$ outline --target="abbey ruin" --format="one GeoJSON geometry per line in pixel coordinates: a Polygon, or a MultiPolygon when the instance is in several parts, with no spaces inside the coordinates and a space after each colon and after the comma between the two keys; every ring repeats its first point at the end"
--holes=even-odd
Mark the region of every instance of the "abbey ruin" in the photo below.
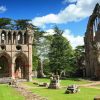
{"type": "Polygon", "coordinates": [[[30,81],[32,80],[32,51],[33,35],[33,31],[28,28],[25,30],[10,30],[0,29],[0,78],[5,77],[12,77],[12,79],[26,79],[30,81]]]}
{"type": "Polygon", "coordinates": [[[96,4],[95,8],[92,14],[89,19],[88,23],[87,28],[84,39],[85,43],[85,58],[86,72],[86,76],[89,77],[94,77],[94,76],[98,78],[99,80],[100,78],[100,5],[98,4],[96,4]]]}

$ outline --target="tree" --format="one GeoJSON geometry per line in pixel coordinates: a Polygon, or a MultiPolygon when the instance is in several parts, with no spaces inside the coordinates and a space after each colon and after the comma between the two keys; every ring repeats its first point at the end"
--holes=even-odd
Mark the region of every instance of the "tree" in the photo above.
{"type": "Polygon", "coordinates": [[[48,52],[48,42],[45,36],[44,35],[45,32],[41,30],[35,26],[33,26],[34,31],[34,35],[33,48],[33,53],[34,51],[33,55],[33,59],[35,59],[33,62],[33,66],[35,64],[34,68],[37,69],[37,73],[38,71],[37,75],[38,73],[38,77],[44,77],[43,69],[44,63],[43,64],[44,60],[45,59],[46,59],[48,52]]]}
{"type": "Polygon", "coordinates": [[[55,34],[53,36],[52,42],[50,46],[49,58],[50,62],[50,66],[51,72],[55,73],[53,74],[57,74],[61,75],[62,72],[66,70],[67,70],[68,67],[72,67],[70,65],[70,61],[73,53],[72,50],[72,48],[69,42],[66,38],[62,36],[63,32],[62,30],[61,30],[57,27],[55,27],[54,30],[55,34]]]}
{"type": "Polygon", "coordinates": [[[37,46],[36,49],[37,47],[37,54],[39,58],[39,62],[38,71],[38,77],[44,77],[44,70],[43,72],[44,66],[44,60],[47,59],[48,59],[49,45],[50,47],[49,42],[45,37],[41,37],[39,41],[40,41],[37,46]]]}
{"type": "Polygon", "coordinates": [[[31,20],[28,19],[18,19],[20,20],[15,20],[15,26],[18,31],[19,29],[22,30],[26,29],[27,26],[30,25],[29,21],[31,20]]]}
{"type": "Polygon", "coordinates": [[[82,63],[84,63],[85,55],[85,51],[84,46],[77,46],[75,49],[75,55],[77,66],[81,67],[82,63]]]}
{"type": "Polygon", "coordinates": [[[11,23],[12,19],[8,18],[0,18],[0,29],[6,29],[10,28],[11,26],[11,23]],[[9,26],[10,26],[10,27],[9,27],[9,26]]]}
{"type": "Polygon", "coordinates": [[[83,76],[84,73],[83,73],[85,61],[85,51],[84,46],[77,46],[75,49],[75,60],[77,61],[75,61],[77,69],[77,72],[78,76],[83,76]]]}

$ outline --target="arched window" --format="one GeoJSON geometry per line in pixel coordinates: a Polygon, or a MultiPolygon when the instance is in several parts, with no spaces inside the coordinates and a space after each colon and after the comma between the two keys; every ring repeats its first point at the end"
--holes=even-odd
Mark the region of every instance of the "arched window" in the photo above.
{"type": "Polygon", "coordinates": [[[4,31],[2,31],[1,36],[1,43],[4,43],[2,44],[6,43],[6,32],[4,31]]]}
{"type": "Polygon", "coordinates": [[[16,42],[16,33],[14,31],[13,36],[13,44],[17,43],[16,42]]]}
{"type": "Polygon", "coordinates": [[[8,44],[11,44],[11,32],[8,32],[8,44]]]}
{"type": "Polygon", "coordinates": [[[22,44],[23,38],[22,37],[22,33],[20,32],[18,32],[18,34],[17,38],[18,44],[22,44]]]}
{"type": "Polygon", "coordinates": [[[24,36],[24,44],[27,44],[28,42],[28,35],[25,31],[24,36]]]}

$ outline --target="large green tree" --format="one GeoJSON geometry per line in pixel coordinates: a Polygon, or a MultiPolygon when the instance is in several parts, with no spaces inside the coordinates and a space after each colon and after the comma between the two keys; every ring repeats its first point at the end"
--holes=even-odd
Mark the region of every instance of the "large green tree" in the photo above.
{"type": "Polygon", "coordinates": [[[75,49],[75,55],[76,63],[78,67],[82,67],[83,63],[84,63],[85,55],[85,51],[84,46],[77,46],[75,49]]]}
{"type": "Polygon", "coordinates": [[[15,27],[18,31],[19,29],[22,30],[26,29],[27,26],[31,24],[28,22],[31,20],[28,19],[17,19],[19,20],[15,20],[15,27]]]}
{"type": "Polygon", "coordinates": [[[75,49],[75,55],[74,53],[75,59],[75,65],[77,69],[76,74],[78,76],[84,76],[85,73],[83,72],[85,69],[84,70],[85,66],[84,68],[85,64],[85,51],[84,46],[77,46],[75,49]]]}
{"type": "Polygon", "coordinates": [[[0,29],[6,29],[11,28],[12,23],[12,19],[8,18],[0,18],[0,29]]]}
{"type": "Polygon", "coordinates": [[[57,74],[61,75],[62,71],[66,71],[68,70],[66,69],[71,67],[70,64],[72,56],[73,55],[72,48],[69,42],[66,38],[62,36],[63,32],[62,30],[61,30],[57,27],[55,27],[54,30],[55,34],[53,36],[52,42],[50,46],[49,58],[50,62],[50,66],[51,72],[55,73],[53,74],[57,74]]]}

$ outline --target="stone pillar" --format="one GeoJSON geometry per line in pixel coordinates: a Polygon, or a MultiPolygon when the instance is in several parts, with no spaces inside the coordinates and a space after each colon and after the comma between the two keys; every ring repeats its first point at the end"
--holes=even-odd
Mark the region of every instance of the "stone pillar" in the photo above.
{"type": "Polygon", "coordinates": [[[13,61],[11,68],[11,75],[12,79],[15,79],[15,72],[14,71],[15,63],[13,61]]]}
{"type": "Polygon", "coordinates": [[[31,81],[32,81],[32,45],[30,43],[28,46],[28,56],[29,64],[29,68],[28,71],[29,69],[28,74],[28,80],[31,81]]]}
{"type": "Polygon", "coordinates": [[[18,35],[16,33],[16,37],[15,44],[18,44],[18,35]]]}
{"type": "Polygon", "coordinates": [[[24,35],[22,35],[22,44],[24,44],[24,35]]]}
{"type": "Polygon", "coordinates": [[[1,43],[1,32],[0,34],[0,45],[1,43]]]}
{"type": "Polygon", "coordinates": [[[28,80],[31,81],[32,81],[32,45],[30,43],[28,47],[29,52],[28,56],[29,62],[29,67],[28,76],[28,80]]]}

